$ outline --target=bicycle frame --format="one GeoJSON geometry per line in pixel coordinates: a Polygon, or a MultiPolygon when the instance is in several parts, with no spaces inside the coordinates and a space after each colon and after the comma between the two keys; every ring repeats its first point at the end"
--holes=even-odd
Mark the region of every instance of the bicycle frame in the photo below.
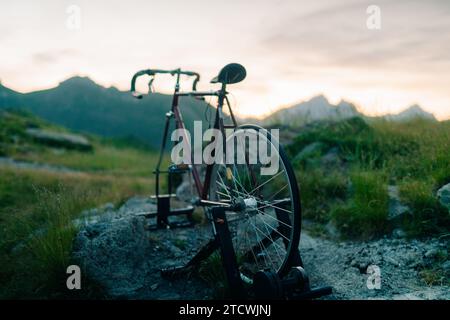
{"type": "MultiPolygon", "coordinates": [[[[190,142],[186,135],[185,127],[181,111],[180,112],[179,99],[181,97],[194,97],[194,98],[210,96],[216,96],[218,100],[213,128],[220,130],[225,138],[225,128],[236,128],[237,124],[227,97],[226,84],[222,84],[221,89],[216,91],[200,92],[195,90],[195,81],[193,87],[195,91],[185,92],[181,92],[179,82],[182,72],[179,69],[175,70],[176,76],[176,82],[172,102],[171,111],[166,114],[166,121],[164,129],[163,139],[161,144],[160,157],[157,164],[155,172],[156,176],[156,195],[159,195],[159,179],[160,167],[165,149],[168,136],[168,132],[171,118],[174,117],[176,122],[176,129],[182,129],[183,134],[182,138],[187,142],[190,150],[191,150],[190,142]],[[223,119],[223,107],[226,102],[233,124],[231,125],[225,125],[223,119]]],[[[210,180],[212,174],[213,164],[207,165],[205,178],[202,184],[200,175],[195,165],[192,165],[192,173],[196,189],[200,200],[207,200],[210,180]]]]}

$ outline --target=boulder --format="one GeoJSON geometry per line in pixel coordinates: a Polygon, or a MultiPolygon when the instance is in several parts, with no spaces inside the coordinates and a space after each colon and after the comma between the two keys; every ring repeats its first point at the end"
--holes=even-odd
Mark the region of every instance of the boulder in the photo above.
{"type": "Polygon", "coordinates": [[[389,203],[388,214],[388,220],[395,221],[399,221],[406,214],[410,213],[410,208],[407,206],[401,203],[398,188],[399,187],[391,185],[389,186],[388,187],[389,203]]]}
{"type": "Polygon", "coordinates": [[[106,288],[111,296],[116,298],[132,296],[145,285],[145,278],[150,270],[148,262],[144,257],[148,256],[152,249],[145,228],[146,222],[143,216],[136,215],[137,212],[147,209],[148,203],[142,199],[134,198],[128,201],[119,211],[111,211],[95,221],[89,222],[80,231],[75,239],[73,257],[84,269],[90,277],[106,288]]]}
{"type": "Polygon", "coordinates": [[[295,157],[293,160],[294,162],[298,163],[311,160],[312,159],[317,158],[322,155],[322,151],[325,146],[323,143],[319,142],[313,142],[304,147],[295,157]]]}
{"type": "Polygon", "coordinates": [[[339,167],[342,165],[342,161],[339,155],[339,149],[338,147],[334,147],[329,150],[326,153],[321,159],[321,164],[326,167],[339,167]]]}
{"type": "Polygon", "coordinates": [[[449,183],[440,188],[437,192],[437,197],[440,203],[450,211],[450,183],[449,183]]]}
{"type": "Polygon", "coordinates": [[[75,149],[83,151],[88,151],[92,150],[92,146],[90,142],[83,136],[74,134],[63,133],[46,130],[31,128],[26,129],[26,133],[36,141],[50,146],[63,148],[70,149],[75,149]]]}

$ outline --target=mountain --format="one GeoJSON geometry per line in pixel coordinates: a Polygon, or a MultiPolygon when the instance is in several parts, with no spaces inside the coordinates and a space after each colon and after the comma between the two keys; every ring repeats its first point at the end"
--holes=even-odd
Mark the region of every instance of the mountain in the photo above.
{"type": "MultiPolygon", "coordinates": [[[[172,97],[168,95],[155,93],[145,96],[141,101],[134,98],[127,92],[123,92],[113,87],[105,88],[97,84],[89,78],[77,76],[64,81],[54,88],[23,94],[12,90],[0,85],[0,108],[24,109],[49,121],[77,131],[86,132],[109,137],[132,137],[142,141],[152,146],[159,146],[164,125],[165,115],[170,109],[172,97]]],[[[204,120],[205,109],[212,108],[207,103],[191,98],[182,98],[180,101],[181,111],[187,127],[191,130],[194,120],[204,120]]]]}
{"type": "MultiPolygon", "coordinates": [[[[356,116],[368,119],[372,118],[359,112],[352,103],[342,100],[336,105],[331,104],[324,95],[319,95],[308,100],[277,111],[260,121],[264,125],[276,125],[301,126],[318,121],[339,121],[351,118],[356,116]]],[[[402,122],[417,119],[421,119],[433,121],[437,121],[434,115],[424,110],[418,105],[413,105],[398,114],[390,114],[380,117],[378,117],[389,121],[402,122]]]]}
{"type": "Polygon", "coordinates": [[[426,111],[422,109],[419,105],[416,104],[411,106],[403,111],[397,114],[389,115],[384,116],[385,119],[390,121],[394,121],[401,122],[408,121],[416,119],[423,119],[427,120],[438,121],[437,120],[433,114],[426,111]]]}
{"type": "Polygon", "coordinates": [[[272,124],[277,123],[297,126],[316,121],[338,121],[361,115],[356,109],[354,105],[343,100],[337,105],[330,104],[328,100],[322,94],[311,99],[281,110],[277,111],[262,121],[266,124],[272,124]]]}

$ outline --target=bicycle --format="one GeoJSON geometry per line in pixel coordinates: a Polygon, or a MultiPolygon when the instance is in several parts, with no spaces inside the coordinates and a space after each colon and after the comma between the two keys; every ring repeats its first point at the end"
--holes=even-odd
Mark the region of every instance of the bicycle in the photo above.
{"type": "MultiPolygon", "coordinates": [[[[159,190],[159,177],[161,173],[187,169],[192,176],[198,197],[194,200],[194,204],[204,208],[206,220],[211,221],[211,206],[220,206],[224,208],[231,235],[237,263],[241,276],[251,278],[257,271],[271,269],[281,276],[285,276],[293,265],[302,265],[298,249],[301,230],[301,210],[299,188],[291,165],[283,149],[269,132],[261,127],[249,124],[238,126],[228,98],[227,85],[238,83],[246,78],[246,70],[241,64],[233,63],[225,66],[210,83],[221,85],[220,89],[212,91],[196,91],[200,77],[199,73],[177,69],[172,70],[152,69],[141,70],[132,76],[131,91],[134,97],[141,99],[144,95],[136,92],[136,79],[145,75],[150,76],[149,87],[150,89],[157,74],[170,74],[176,78],[171,109],[166,115],[166,121],[164,129],[160,155],[155,172],[156,176],[156,196],[158,200],[158,212],[163,211],[167,214],[158,216],[158,226],[170,225],[167,218],[169,214],[185,214],[191,219],[192,207],[173,212],[169,209],[170,187],[168,195],[160,195],[159,190]],[[171,165],[169,171],[160,170],[171,120],[175,120],[175,128],[185,129],[179,103],[179,97],[192,97],[200,99],[207,97],[217,97],[217,103],[213,128],[221,131],[225,140],[234,139],[233,145],[245,155],[245,162],[231,164],[217,163],[206,165],[206,172],[203,180],[196,165],[171,165]],[[267,139],[262,143],[273,150],[277,150],[278,172],[270,176],[260,175],[260,170],[265,164],[249,162],[249,149],[244,139],[237,139],[226,135],[226,129],[239,130],[253,130],[258,133],[262,133],[267,139]],[[180,90],[180,75],[193,77],[192,90],[185,92],[180,90]],[[227,105],[231,124],[225,124],[224,108],[227,105]]],[[[217,232],[213,223],[213,235],[217,232]]]]}

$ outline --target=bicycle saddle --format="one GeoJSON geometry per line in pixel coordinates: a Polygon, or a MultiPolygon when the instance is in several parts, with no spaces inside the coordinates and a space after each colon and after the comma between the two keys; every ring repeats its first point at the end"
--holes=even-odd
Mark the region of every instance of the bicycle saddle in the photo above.
{"type": "Polygon", "coordinates": [[[213,83],[232,84],[240,82],[245,79],[246,75],[246,71],[244,67],[240,64],[236,63],[231,63],[222,68],[217,76],[212,79],[210,83],[213,83]]]}

